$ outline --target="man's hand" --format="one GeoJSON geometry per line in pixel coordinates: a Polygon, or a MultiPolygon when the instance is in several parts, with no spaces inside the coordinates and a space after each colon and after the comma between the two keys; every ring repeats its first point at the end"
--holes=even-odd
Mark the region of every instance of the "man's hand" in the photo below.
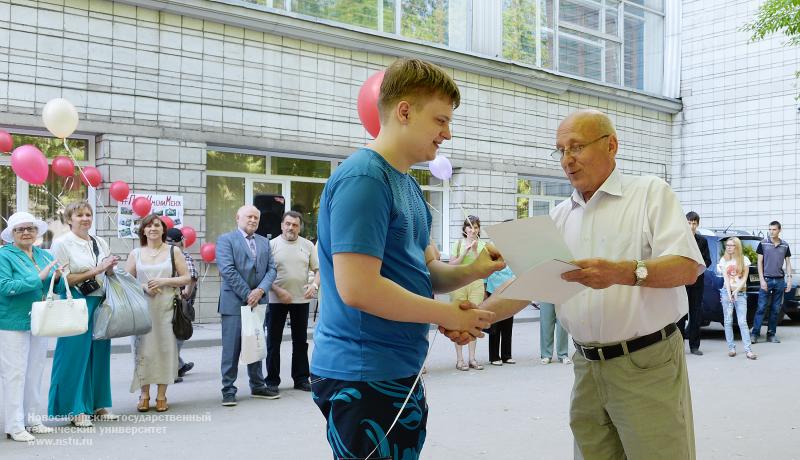
{"type": "Polygon", "coordinates": [[[785,291],[786,293],[790,292],[793,286],[792,285],[792,279],[793,278],[789,277],[787,279],[785,291]]]}
{"type": "Polygon", "coordinates": [[[475,309],[462,309],[459,302],[455,302],[451,305],[452,309],[445,322],[441,326],[447,329],[465,332],[477,338],[485,336],[481,329],[489,328],[495,317],[495,313],[490,311],[475,309]]]}
{"type": "Polygon", "coordinates": [[[768,291],[768,286],[766,280],[763,278],[761,278],[760,281],[760,286],[761,290],[766,291],[764,292],[768,291]]]}
{"type": "Polygon", "coordinates": [[[316,297],[317,295],[317,288],[313,283],[304,286],[305,291],[304,294],[304,298],[307,299],[312,299],[316,297]]]}
{"type": "Polygon", "coordinates": [[[255,307],[263,296],[265,292],[260,288],[256,288],[251,291],[247,298],[247,303],[251,308],[255,307]]]}
{"type": "MultiPolygon", "coordinates": [[[[466,345],[470,342],[476,339],[466,331],[448,330],[441,326],[438,327],[439,332],[446,336],[453,342],[461,346],[466,345]]],[[[459,305],[462,310],[475,309],[476,305],[467,300],[463,300],[459,305]]]]}
{"type": "Polygon", "coordinates": [[[273,286],[272,289],[282,304],[292,304],[293,298],[291,294],[288,290],[281,288],[277,286],[273,286]]]}
{"type": "Polygon", "coordinates": [[[486,244],[484,248],[475,260],[470,266],[478,275],[479,280],[485,278],[497,271],[505,268],[506,264],[502,256],[496,248],[491,244],[486,244]]]}
{"type": "Polygon", "coordinates": [[[572,261],[581,269],[569,271],[561,275],[562,279],[571,282],[577,282],[593,289],[603,289],[616,284],[627,284],[635,278],[634,269],[631,263],[619,262],[615,262],[599,258],[572,261]]]}

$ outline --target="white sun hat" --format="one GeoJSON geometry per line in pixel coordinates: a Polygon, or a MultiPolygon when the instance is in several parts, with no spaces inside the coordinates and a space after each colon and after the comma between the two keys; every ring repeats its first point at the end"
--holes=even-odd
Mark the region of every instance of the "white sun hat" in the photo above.
{"type": "Polygon", "coordinates": [[[47,231],[48,225],[43,221],[35,218],[34,216],[27,212],[17,212],[7,219],[7,226],[0,235],[3,240],[9,243],[14,243],[13,234],[13,229],[24,224],[34,224],[38,229],[37,237],[42,236],[47,231]]]}

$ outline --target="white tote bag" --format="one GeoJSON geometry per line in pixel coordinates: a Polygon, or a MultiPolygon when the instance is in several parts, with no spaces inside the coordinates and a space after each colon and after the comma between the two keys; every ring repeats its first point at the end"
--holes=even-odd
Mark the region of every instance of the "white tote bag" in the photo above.
{"type": "Polygon", "coordinates": [[[53,291],[55,276],[52,276],[46,300],[32,303],[31,320],[31,332],[34,336],[57,337],[64,337],[78,335],[84,333],[88,330],[88,312],[86,300],[82,298],[78,299],[73,298],[66,279],[66,272],[61,277],[66,287],[66,299],[56,298],[53,291]]]}
{"type": "Polygon", "coordinates": [[[266,305],[259,305],[252,309],[246,305],[241,307],[241,344],[240,363],[245,364],[249,364],[260,361],[265,359],[267,355],[266,341],[264,331],[264,322],[266,311],[266,305]]]}

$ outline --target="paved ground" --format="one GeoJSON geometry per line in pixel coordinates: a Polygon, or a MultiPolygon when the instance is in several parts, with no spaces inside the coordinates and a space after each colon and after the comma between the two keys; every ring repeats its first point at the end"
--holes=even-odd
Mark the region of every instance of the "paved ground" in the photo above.
{"type": "MultiPolygon", "coordinates": [[[[171,386],[168,394],[171,408],[165,415],[145,414],[147,418],[97,424],[94,431],[71,429],[60,421],[61,433],[39,436],[41,445],[31,446],[0,439],[0,459],[58,458],[65,459],[241,458],[246,456],[271,459],[329,459],[323,420],[308,394],[291,389],[291,381],[282,384],[282,399],[271,401],[249,399],[246,381],[240,378],[239,405],[231,409],[219,406],[219,346],[186,348],[184,357],[198,364],[182,384],[171,386]]],[[[566,420],[572,376],[571,366],[554,363],[546,366],[539,364],[538,323],[530,321],[536,314],[527,313],[525,322],[517,324],[514,331],[514,356],[520,363],[478,371],[455,371],[453,345],[437,336],[430,355],[426,383],[430,407],[428,439],[422,459],[572,459],[572,437],[566,420]]],[[[693,395],[698,455],[699,459],[766,459],[779,460],[800,458],[800,403],[797,396],[800,375],[800,322],[780,327],[783,344],[759,344],[754,347],[761,359],[749,362],[743,355],[728,359],[721,327],[704,331],[702,347],[705,357],[688,356],[693,395]]],[[[112,354],[112,382],[116,413],[136,416],[136,395],[128,393],[132,367],[131,354],[112,354]]],[[[283,343],[283,375],[289,376],[289,343],[283,343]]],[[[479,359],[486,361],[487,343],[483,339],[478,346],[479,359]]]]}

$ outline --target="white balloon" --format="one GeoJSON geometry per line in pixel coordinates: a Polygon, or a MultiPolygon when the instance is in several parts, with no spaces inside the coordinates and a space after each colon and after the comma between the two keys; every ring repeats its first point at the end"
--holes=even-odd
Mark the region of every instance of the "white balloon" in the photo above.
{"type": "Polygon", "coordinates": [[[55,136],[59,138],[67,138],[76,130],[79,120],[77,111],[73,104],[67,100],[62,98],[57,98],[49,101],[44,108],[42,115],[43,122],[48,130],[55,136]]]}

